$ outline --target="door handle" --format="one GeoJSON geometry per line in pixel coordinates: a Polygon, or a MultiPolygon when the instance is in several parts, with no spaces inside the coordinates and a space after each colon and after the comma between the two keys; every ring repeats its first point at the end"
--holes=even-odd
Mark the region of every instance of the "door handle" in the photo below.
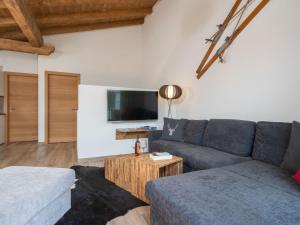
{"type": "Polygon", "coordinates": [[[9,108],[10,113],[11,112],[17,109],[13,108],[9,108]]]}
{"type": "Polygon", "coordinates": [[[79,111],[78,110],[77,108],[75,108],[71,110],[75,111],[79,111]]]}

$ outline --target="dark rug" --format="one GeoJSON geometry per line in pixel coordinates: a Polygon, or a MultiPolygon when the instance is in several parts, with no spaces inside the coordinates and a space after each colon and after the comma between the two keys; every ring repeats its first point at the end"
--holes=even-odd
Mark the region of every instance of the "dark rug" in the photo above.
{"type": "Polygon", "coordinates": [[[70,168],[75,170],[78,181],[76,183],[76,188],[72,190],[71,200],[72,199],[71,209],[55,224],[58,225],[104,225],[111,220],[117,217],[125,214],[130,210],[134,208],[146,205],[145,203],[131,195],[130,193],[120,188],[114,184],[106,180],[104,176],[104,168],[92,167],[75,166],[70,168]]]}

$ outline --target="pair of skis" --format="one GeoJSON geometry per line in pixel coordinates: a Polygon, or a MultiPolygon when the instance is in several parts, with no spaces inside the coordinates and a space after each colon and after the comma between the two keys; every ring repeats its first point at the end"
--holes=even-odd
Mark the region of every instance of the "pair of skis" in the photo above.
{"type": "Polygon", "coordinates": [[[231,36],[226,38],[225,42],[217,51],[211,58],[208,62],[208,60],[213,51],[225,30],[233,19],[239,14],[241,14],[239,20],[237,24],[238,25],[242,17],[244,12],[248,6],[252,2],[248,0],[246,4],[239,10],[238,9],[242,1],[243,0],[236,0],[236,1],[228,15],[222,24],[217,26],[219,29],[213,37],[209,39],[206,39],[207,42],[211,42],[210,46],[203,58],[199,67],[197,70],[197,78],[200,79],[207,70],[212,66],[215,61],[219,58],[222,63],[223,57],[224,52],[228,49],[233,42],[239,35],[256,16],[267,4],[271,0],[262,0],[256,7],[240,25],[235,28],[231,36]]]}

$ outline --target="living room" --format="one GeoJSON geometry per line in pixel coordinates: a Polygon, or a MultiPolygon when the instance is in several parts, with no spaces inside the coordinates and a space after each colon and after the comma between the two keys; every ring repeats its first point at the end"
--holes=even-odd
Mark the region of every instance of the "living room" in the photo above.
{"type": "Polygon", "coordinates": [[[0,159],[0,224],[7,225],[65,225],[69,224],[104,225],[132,224],[137,225],[217,225],[222,224],[239,225],[300,224],[299,210],[300,190],[300,137],[299,75],[299,32],[296,28],[300,20],[298,11],[300,2],[296,0],[281,1],[277,0],[159,0],[55,0],[51,1],[29,0],[0,0],[0,98],[2,106],[0,116],[0,159]],[[152,160],[149,153],[154,157],[160,153],[171,159],[152,160]],[[139,105],[139,111],[132,111],[132,107],[139,105]]]}

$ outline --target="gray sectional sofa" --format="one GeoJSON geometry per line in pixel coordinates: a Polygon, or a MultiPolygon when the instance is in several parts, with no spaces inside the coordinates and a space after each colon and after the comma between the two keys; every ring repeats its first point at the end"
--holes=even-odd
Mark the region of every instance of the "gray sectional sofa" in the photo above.
{"type": "Polygon", "coordinates": [[[218,120],[214,119],[209,121],[186,121],[183,137],[182,141],[176,141],[163,137],[162,131],[153,131],[149,138],[150,151],[167,151],[174,155],[183,157],[184,163],[184,171],[189,172],[179,176],[162,178],[157,180],[148,182],[146,189],[146,193],[151,205],[151,217],[152,225],[300,225],[300,185],[293,181],[290,172],[281,168],[280,165],[283,160],[289,142],[291,130],[291,124],[287,123],[265,122],[255,122],[235,120],[218,120]]]}

